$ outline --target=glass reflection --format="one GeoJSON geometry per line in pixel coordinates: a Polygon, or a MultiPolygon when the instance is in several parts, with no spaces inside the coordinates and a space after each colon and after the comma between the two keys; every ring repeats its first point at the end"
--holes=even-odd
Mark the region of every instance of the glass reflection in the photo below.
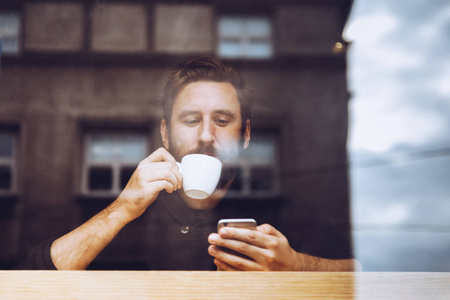
{"type": "Polygon", "coordinates": [[[2,53],[9,54],[17,53],[19,50],[19,33],[20,19],[18,14],[13,12],[0,12],[0,48],[2,53]]]}
{"type": "Polygon", "coordinates": [[[5,134],[0,134],[0,158],[11,158],[13,155],[13,143],[14,141],[13,136],[5,134]]]}

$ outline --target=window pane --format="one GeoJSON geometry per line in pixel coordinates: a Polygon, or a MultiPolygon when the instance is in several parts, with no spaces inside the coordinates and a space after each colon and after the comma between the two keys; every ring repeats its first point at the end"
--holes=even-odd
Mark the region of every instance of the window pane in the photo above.
{"type": "Polygon", "coordinates": [[[271,23],[271,19],[264,17],[247,17],[243,16],[231,17],[224,16],[219,19],[218,24],[218,37],[219,35],[217,51],[220,57],[229,58],[268,58],[272,56],[271,23]]]}
{"type": "Polygon", "coordinates": [[[256,42],[250,42],[247,48],[247,56],[257,58],[266,58],[271,56],[272,54],[272,50],[271,45],[269,41],[258,41],[256,42]]]}
{"type": "Polygon", "coordinates": [[[234,17],[222,17],[219,21],[218,25],[219,35],[219,36],[223,37],[228,36],[241,36],[243,33],[243,21],[238,18],[234,17]]]}
{"type": "Polygon", "coordinates": [[[135,169],[134,167],[123,167],[120,171],[120,187],[121,189],[125,188],[125,187],[132,175],[135,169]]]}
{"type": "Polygon", "coordinates": [[[11,185],[12,175],[11,168],[8,166],[0,166],[0,189],[7,189],[7,190],[11,189],[11,185]]]}
{"type": "Polygon", "coordinates": [[[141,136],[125,136],[121,138],[120,157],[121,161],[135,161],[137,162],[145,158],[146,152],[146,141],[145,137],[141,136]]]}
{"type": "Polygon", "coordinates": [[[244,52],[242,43],[238,41],[220,41],[219,46],[218,53],[219,51],[219,56],[231,58],[238,57],[242,56],[243,52],[244,52]]]}
{"type": "Polygon", "coordinates": [[[0,158],[11,158],[13,155],[13,143],[14,139],[12,135],[2,134],[0,134],[0,158]]]}
{"type": "Polygon", "coordinates": [[[273,169],[270,167],[254,167],[251,171],[251,190],[254,191],[269,191],[273,190],[273,179],[274,181],[273,169]]]}
{"type": "Polygon", "coordinates": [[[0,12],[0,29],[1,47],[2,53],[17,53],[19,48],[18,43],[19,30],[20,22],[18,13],[8,12],[0,12]]]}
{"type": "Polygon", "coordinates": [[[256,161],[261,162],[272,162],[275,160],[276,152],[276,136],[272,135],[267,135],[259,134],[255,132],[255,134],[252,133],[251,141],[248,150],[244,152],[244,158],[251,161],[256,162],[256,161]]]}
{"type": "Polygon", "coordinates": [[[113,160],[114,146],[114,138],[111,136],[91,136],[89,140],[88,147],[89,147],[88,152],[88,160],[95,162],[96,161],[109,161],[113,160]]]}
{"type": "Polygon", "coordinates": [[[89,170],[89,177],[88,181],[89,185],[89,189],[94,191],[97,190],[110,190],[112,187],[112,169],[109,167],[91,167],[89,170]]]}
{"type": "Polygon", "coordinates": [[[263,18],[252,18],[247,20],[245,28],[247,35],[254,37],[258,36],[263,37],[270,37],[271,33],[271,28],[269,19],[263,18]]]}
{"type": "Polygon", "coordinates": [[[10,54],[19,52],[18,51],[18,42],[17,38],[13,37],[1,37],[0,40],[0,48],[2,53],[10,54]]]}

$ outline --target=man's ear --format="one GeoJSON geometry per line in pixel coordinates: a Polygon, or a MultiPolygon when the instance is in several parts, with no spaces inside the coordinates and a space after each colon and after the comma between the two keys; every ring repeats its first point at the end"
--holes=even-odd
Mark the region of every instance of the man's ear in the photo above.
{"type": "Polygon", "coordinates": [[[246,125],[246,126],[244,134],[244,146],[243,144],[244,149],[247,149],[249,145],[250,142],[251,130],[250,120],[248,119],[247,118],[246,125]]]}
{"type": "Polygon", "coordinates": [[[165,119],[163,119],[161,120],[160,131],[163,144],[167,151],[168,149],[169,151],[169,135],[167,123],[165,119]]]}

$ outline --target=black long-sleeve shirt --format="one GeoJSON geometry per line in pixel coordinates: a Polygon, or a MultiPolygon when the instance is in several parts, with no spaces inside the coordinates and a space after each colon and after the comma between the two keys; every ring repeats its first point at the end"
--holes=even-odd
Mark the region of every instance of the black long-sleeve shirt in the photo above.
{"type": "MultiPolygon", "coordinates": [[[[209,210],[196,210],[189,208],[177,193],[169,194],[162,192],[158,198],[147,210],[143,215],[126,226],[92,263],[89,269],[136,269],[159,270],[216,270],[213,259],[208,253],[208,235],[217,230],[217,222],[220,218],[233,217],[237,215],[225,215],[220,208],[209,210]]],[[[329,224],[320,220],[303,222],[300,220],[296,223],[298,228],[291,229],[290,236],[295,235],[303,238],[290,245],[297,251],[325,258],[338,259],[352,258],[351,242],[340,236],[334,228],[329,224]]],[[[50,270],[55,269],[50,256],[50,248],[56,238],[43,241],[34,248],[23,262],[19,265],[18,269],[42,269],[50,270]]],[[[279,224],[270,224],[279,229],[284,227],[279,224]]],[[[317,218],[312,210],[309,219],[317,218]]],[[[244,217],[253,217],[249,211],[244,217]]]]}

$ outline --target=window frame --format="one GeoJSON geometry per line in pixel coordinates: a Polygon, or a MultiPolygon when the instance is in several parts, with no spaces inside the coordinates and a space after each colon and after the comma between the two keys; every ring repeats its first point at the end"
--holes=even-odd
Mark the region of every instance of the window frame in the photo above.
{"type": "Polygon", "coordinates": [[[105,197],[118,196],[123,189],[120,184],[121,180],[120,176],[122,168],[136,168],[139,162],[147,156],[148,156],[152,143],[152,139],[150,134],[148,131],[140,130],[88,130],[83,135],[81,169],[81,195],[91,197],[105,197]],[[126,136],[135,136],[144,138],[145,153],[143,158],[131,161],[118,160],[114,157],[109,160],[98,162],[90,162],[88,156],[89,148],[91,140],[93,136],[98,136],[113,137],[114,142],[117,146],[117,139],[126,136]],[[93,166],[98,167],[111,167],[111,172],[112,180],[110,189],[98,190],[93,190],[89,189],[89,168],[93,166]]]}
{"type": "MultiPolygon", "coordinates": [[[[257,127],[252,125],[252,132],[253,136],[257,132],[267,132],[269,136],[273,134],[274,140],[274,156],[272,162],[267,162],[253,161],[246,158],[241,158],[234,164],[230,164],[230,166],[239,167],[242,171],[242,187],[241,191],[231,190],[227,191],[227,198],[235,199],[246,198],[275,198],[281,196],[281,183],[282,179],[281,166],[282,140],[281,136],[282,134],[282,128],[278,126],[262,127],[257,127]],[[272,189],[268,190],[252,190],[251,185],[252,180],[251,171],[256,167],[273,167],[272,189]]],[[[251,139],[250,140],[249,150],[251,150],[251,139]]]]}
{"type": "Polygon", "coordinates": [[[18,166],[17,159],[19,155],[18,151],[19,149],[18,145],[19,141],[19,136],[18,132],[11,130],[6,130],[0,129],[0,135],[7,135],[12,136],[12,158],[4,158],[0,157],[0,166],[9,166],[11,171],[11,180],[9,189],[0,189],[0,196],[4,196],[16,194],[18,190],[18,166]]]}
{"type": "MultiPolygon", "coordinates": [[[[0,56],[17,56],[21,54],[22,48],[22,41],[23,19],[23,15],[21,11],[16,9],[0,9],[0,15],[15,14],[18,18],[18,26],[17,31],[15,36],[10,34],[11,35],[7,35],[7,37],[14,37],[16,38],[17,46],[17,50],[14,52],[4,52],[3,42],[1,48],[1,54],[0,56]]],[[[4,39],[2,35],[0,35],[0,39],[4,39]]],[[[1,28],[0,30],[0,34],[2,32],[1,28]]]]}
{"type": "Polygon", "coordinates": [[[217,15],[216,22],[216,55],[222,59],[233,59],[256,60],[272,60],[275,56],[275,29],[273,17],[264,13],[260,14],[253,14],[255,13],[247,14],[222,13],[217,15]],[[245,24],[253,19],[263,19],[267,21],[269,26],[269,32],[268,36],[258,35],[253,36],[247,32],[243,32],[243,34],[229,35],[224,35],[220,29],[220,22],[225,18],[237,19],[245,24]],[[238,40],[240,47],[245,50],[234,56],[224,55],[220,53],[220,44],[224,39],[233,40],[233,39],[238,40]],[[251,42],[256,40],[261,41],[266,41],[270,48],[270,52],[268,56],[257,56],[249,55],[247,50],[251,42]]]}

